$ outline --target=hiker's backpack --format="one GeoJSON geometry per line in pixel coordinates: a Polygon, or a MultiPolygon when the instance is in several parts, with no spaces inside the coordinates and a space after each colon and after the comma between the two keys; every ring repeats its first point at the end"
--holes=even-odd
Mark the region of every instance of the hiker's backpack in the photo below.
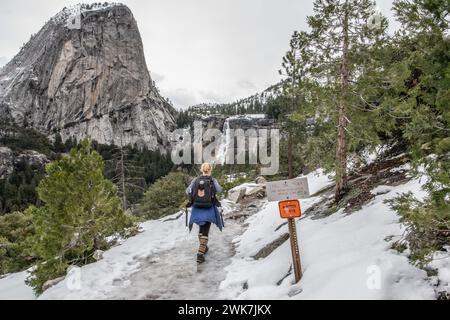
{"type": "Polygon", "coordinates": [[[210,176],[199,176],[195,181],[192,189],[191,200],[193,207],[200,208],[210,208],[215,204],[216,200],[216,192],[213,180],[210,176]]]}

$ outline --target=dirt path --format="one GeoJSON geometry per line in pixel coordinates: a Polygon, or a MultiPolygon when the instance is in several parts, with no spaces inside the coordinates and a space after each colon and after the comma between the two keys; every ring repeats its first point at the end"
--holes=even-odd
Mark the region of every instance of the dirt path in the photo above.
{"type": "Polygon", "coordinates": [[[148,300],[159,299],[218,299],[219,285],[226,275],[224,269],[229,264],[234,253],[232,240],[246,230],[243,218],[231,219],[230,217],[241,214],[250,215],[259,211],[262,203],[258,201],[251,206],[236,207],[233,212],[227,215],[223,232],[219,231],[215,226],[211,227],[209,245],[210,249],[206,256],[206,262],[200,266],[195,262],[198,245],[197,232],[199,227],[195,226],[187,240],[178,246],[140,260],[141,268],[128,279],[117,285],[119,289],[111,293],[110,299],[144,299],[148,300]]]}

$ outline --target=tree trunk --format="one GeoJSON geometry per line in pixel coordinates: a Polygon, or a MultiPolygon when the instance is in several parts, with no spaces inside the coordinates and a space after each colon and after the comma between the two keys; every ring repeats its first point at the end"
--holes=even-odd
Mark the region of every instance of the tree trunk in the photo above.
{"type": "Polygon", "coordinates": [[[100,247],[100,242],[98,237],[96,236],[94,239],[94,250],[98,250],[100,247]]]}
{"type": "Polygon", "coordinates": [[[341,66],[341,96],[339,104],[339,114],[337,138],[336,151],[336,161],[335,165],[336,173],[336,178],[335,201],[339,202],[347,190],[347,148],[346,133],[347,121],[346,110],[347,108],[346,103],[348,87],[348,79],[349,75],[348,64],[348,49],[349,45],[348,24],[348,3],[346,0],[343,27],[343,46],[341,66]]]}
{"type": "Polygon", "coordinates": [[[288,139],[288,178],[290,179],[294,178],[293,173],[293,150],[292,133],[290,129],[289,128],[288,139]]]}
{"type": "Polygon", "coordinates": [[[123,206],[124,210],[127,210],[126,188],[125,185],[125,174],[124,161],[124,157],[122,141],[122,136],[121,138],[121,145],[120,149],[121,157],[121,180],[122,194],[123,200],[122,198],[123,206]]]}

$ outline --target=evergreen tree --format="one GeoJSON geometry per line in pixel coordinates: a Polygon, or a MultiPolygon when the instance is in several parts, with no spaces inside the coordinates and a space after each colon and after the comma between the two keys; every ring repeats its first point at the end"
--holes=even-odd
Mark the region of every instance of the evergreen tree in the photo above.
{"type": "Polygon", "coordinates": [[[315,0],[314,5],[314,14],[308,18],[308,23],[311,28],[311,38],[315,61],[313,61],[311,70],[318,84],[327,89],[316,91],[320,94],[314,101],[320,103],[317,114],[328,121],[335,121],[337,128],[337,136],[335,140],[335,165],[336,179],[335,200],[339,201],[347,189],[347,161],[349,124],[360,120],[351,116],[350,108],[356,109],[361,103],[361,98],[365,89],[354,85],[366,72],[371,62],[370,49],[375,43],[384,37],[386,26],[386,20],[376,13],[374,0],[315,0]],[[378,21],[369,24],[373,19],[378,21]]]}
{"type": "Polygon", "coordinates": [[[0,216],[0,274],[22,271],[32,265],[34,259],[30,254],[31,240],[34,235],[34,229],[31,216],[18,212],[0,216]]]}
{"type": "Polygon", "coordinates": [[[450,41],[448,37],[450,8],[448,0],[397,0],[394,4],[394,10],[398,19],[402,24],[402,29],[397,33],[392,45],[396,58],[390,66],[389,73],[389,85],[385,93],[383,102],[386,108],[390,107],[390,112],[397,120],[403,136],[409,144],[416,174],[421,175],[420,168],[424,168],[428,176],[425,188],[428,192],[428,197],[422,201],[418,201],[410,194],[404,195],[391,202],[392,207],[398,211],[409,231],[406,237],[411,251],[411,258],[421,263],[427,262],[433,252],[448,244],[450,240],[450,123],[450,41]]]}
{"type": "Polygon", "coordinates": [[[39,198],[43,201],[43,206],[39,208],[32,206],[26,212],[32,215],[36,234],[33,247],[34,255],[38,258],[38,262],[32,274],[30,282],[37,292],[41,292],[43,284],[48,280],[63,275],[69,265],[82,265],[93,260],[92,256],[96,249],[104,249],[107,245],[105,238],[115,233],[123,232],[125,228],[132,226],[132,219],[123,211],[120,200],[117,196],[117,189],[112,182],[105,179],[103,175],[103,161],[100,155],[91,148],[91,143],[89,139],[83,139],[78,149],[72,149],[69,155],[47,165],[46,170],[47,175],[40,183],[38,187],[39,198]]]}
{"type": "MultiPolygon", "coordinates": [[[[62,153],[67,151],[66,147],[62,141],[62,138],[59,132],[55,135],[55,139],[53,144],[53,148],[54,152],[58,153],[62,153]]],[[[70,151],[70,148],[69,149],[70,151]]]]}
{"type": "Polygon", "coordinates": [[[174,213],[181,208],[182,205],[186,198],[185,190],[188,184],[190,179],[188,175],[180,170],[176,172],[171,172],[167,175],[159,179],[152,185],[148,189],[145,193],[142,201],[138,209],[138,214],[144,219],[156,219],[174,213]]]}
{"type": "Polygon", "coordinates": [[[287,151],[288,173],[288,178],[294,178],[294,148],[300,143],[304,143],[306,136],[306,121],[305,117],[298,117],[296,122],[292,121],[294,112],[301,114],[306,106],[304,102],[307,85],[307,76],[310,60],[310,39],[308,34],[304,32],[294,32],[290,42],[290,49],[283,58],[282,64],[282,68],[279,73],[287,77],[282,83],[282,95],[278,100],[278,105],[273,109],[274,105],[268,106],[272,114],[278,113],[277,117],[283,130],[287,132],[287,151]]]}
{"type": "MultiPolygon", "coordinates": [[[[158,150],[154,151],[145,147],[139,148],[136,146],[123,146],[124,162],[123,170],[125,178],[125,186],[126,194],[127,204],[132,211],[139,202],[148,186],[155,182],[159,178],[171,171],[173,164],[170,160],[170,154],[162,153],[158,150]]],[[[121,193],[121,181],[122,171],[120,147],[112,145],[104,145],[93,142],[93,146],[101,155],[105,160],[105,168],[104,172],[106,177],[117,185],[119,190],[119,194],[123,200],[123,193],[121,193]]]]}
{"type": "Polygon", "coordinates": [[[138,162],[133,157],[132,149],[122,145],[122,140],[121,143],[113,152],[110,159],[106,161],[109,163],[109,170],[106,171],[107,175],[111,177],[110,180],[115,183],[118,188],[118,193],[121,199],[124,210],[127,210],[131,203],[130,198],[134,192],[138,191],[145,192],[146,182],[144,176],[144,167],[140,166],[138,162]]]}
{"type": "Polygon", "coordinates": [[[385,96],[386,104],[396,105],[392,112],[397,117],[406,119],[402,124],[404,136],[411,146],[412,153],[416,166],[424,165],[431,179],[427,186],[436,201],[444,205],[446,197],[450,191],[449,165],[450,135],[450,41],[448,37],[450,8],[448,1],[436,0],[423,0],[403,1],[398,0],[394,4],[394,10],[403,27],[396,39],[396,50],[401,53],[402,59],[392,64],[389,90],[385,96]]]}
{"type": "Polygon", "coordinates": [[[31,204],[37,205],[39,203],[36,191],[35,189],[37,184],[44,175],[44,170],[42,166],[32,166],[24,159],[22,159],[14,165],[13,173],[7,178],[0,181],[0,214],[9,213],[16,211],[20,211],[24,210],[31,204]]]}

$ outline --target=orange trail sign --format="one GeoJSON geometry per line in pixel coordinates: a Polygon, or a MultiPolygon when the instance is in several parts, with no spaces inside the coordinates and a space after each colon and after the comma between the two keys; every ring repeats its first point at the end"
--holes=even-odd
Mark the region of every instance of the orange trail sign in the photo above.
{"type": "Polygon", "coordinates": [[[298,200],[288,200],[286,201],[280,201],[278,204],[281,218],[296,218],[301,217],[301,213],[300,204],[298,200]]]}

